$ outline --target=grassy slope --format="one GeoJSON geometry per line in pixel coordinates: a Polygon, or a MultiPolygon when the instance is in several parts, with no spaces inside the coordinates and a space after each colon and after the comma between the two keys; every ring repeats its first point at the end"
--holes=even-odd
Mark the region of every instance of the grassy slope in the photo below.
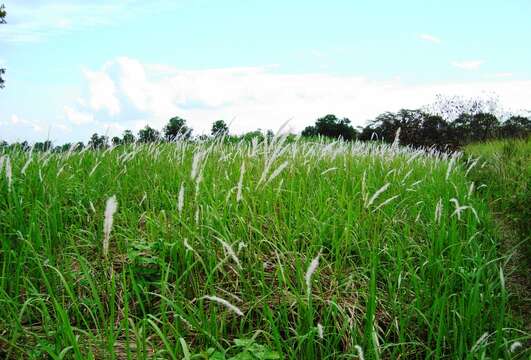
{"type": "Polygon", "coordinates": [[[498,221],[499,230],[503,237],[503,253],[511,254],[505,267],[509,273],[508,277],[513,296],[510,300],[516,316],[520,318],[527,326],[527,331],[531,330],[529,320],[531,316],[531,279],[529,275],[531,267],[531,194],[530,184],[531,174],[531,140],[496,141],[480,144],[469,145],[466,149],[467,155],[478,158],[480,166],[471,172],[472,178],[478,183],[488,185],[481,189],[482,195],[489,199],[498,221]]]}
{"type": "Polygon", "coordinates": [[[509,357],[509,343],[523,336],[506,311],[507,291],[504,287],[496,235],[487,207],[470,188],[464,163],[436,155],[372,145],[303,143],[285,145],[277,138],[274,143],[256,145],[188,144],[184,143],[62,155],[36,154],[10,153],[11,184],[4,170],[0,180],[0,349],[12,356],[67,356],[82,358],[111,356],[183,358],[180,337],[192,349],[215,348],[233,353],[234,338],[255,338],[286,358],[352,358],[360,345],[366,358],[509,357]],[[108,260],[102,256],[103,220],[106,199],[115,193],[118,200],[108,260]],[[305,273],[313,258],[320,254],[320,262],[311,280],[311,294],[306,287],[305,273]],[[204,295],[221,297],[241,309],[243,317],[219,303],[205,299],[204,295]],[[242,201],[236,200],[243,162],[242,201]],[[389,182],[389,187],[369,204],[376,191],[389,182]],[[179,212],[179,191],[184,186],[184,206],[179,212]],[[191,176],[194,161],[197,165],[195,178],[191,176]],[[270,178],[284,165],[278,176],[270,178]]]}

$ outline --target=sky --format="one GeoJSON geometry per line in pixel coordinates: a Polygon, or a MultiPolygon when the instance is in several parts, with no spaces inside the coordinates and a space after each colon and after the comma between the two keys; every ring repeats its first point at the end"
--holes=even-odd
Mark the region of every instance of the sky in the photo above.
{"type": "Polygon", "coordinates": [[[494,0],[314,1],[269,1],[90,0],[4,0],[7,12],[7,24],[0,26],[0,67],[7,68],[5,89],[0,90],[0,140],[40,142],[49,139],[57,143],[87,140],[94,131],[109,136],[119,135],[126,129],[137,131],[147,124],[160,130],[173,115],[185,118],[196,134],[208,133],[213,122],[221,118],[229,123],[232,134],[258,129],[277,129],[287,121],[290,131],[299,131],[319,117],[330,113],[349,118],[355,126],[362,126],[382,112],[429,105],[437,94],[482,97],[496,95],[505,109],[516,112],[531,108],[531,0],[494,0]]]}

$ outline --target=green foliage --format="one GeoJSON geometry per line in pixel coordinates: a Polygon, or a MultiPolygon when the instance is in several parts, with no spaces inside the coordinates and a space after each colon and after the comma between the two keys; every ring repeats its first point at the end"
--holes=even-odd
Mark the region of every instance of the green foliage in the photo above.
{"type": "Polygon", "coordinates": [[[219,136],[223,136],[228,135],[229,131],[229,129],[226,123],[222,120],[218,120],[213,123],[211,131],[211,135],[216,137],[219,136]]]}
{"type": "Polygon", "coordinates": [[[357,133],[355,129],[350,125],[350,120],[346,118],[338,119],[334,114],[329,114],[325,116],[316,120],[315,126],[308,126],[303,130],[302,135],[307,137],[320,136],[328,137],[338,139],[340,138],[344,140],[352,140],[356,139],[357,133]]]}
{"type": "Polygon", "coordinates": [[[125,144],[131,144],[135,142],[135,137],[131,130],[126,130],[123,132],[122,139],[122,143],[125,144]]]}
{"type": "Polygon", "coordinates": [[[230,351],[218,351],[214,348],[209,348],[209,349],[190,356],[185,356],[182,360],[194,359],[217,360],[271,360],[282,359],[277,352],[273,351],[267,346],[257,343],[253,337],[249,339],[234,339],[235,344],[230,351]],[[232,356],[226,354],[230,352],[232,356]]]}
{"type": "Polygon", "coordinates": [[[364,141],[374,139],[390,143],[394,141],[396,132],[400,129],[400,143],[404,145],[431,147],[435,147],[439,149],[455,149],[470,143],[503,137],[511,138],[516,137],[526,138],[531,132],[531,120],[521,116],[515,116],[511,117],[503,123],[500,123],[496,116],[490,113],[481,112],[475,113],[462,113],[453,121],[446,121],[439,115],[435,115],[419,110],[408,110],[402,109],[396,113],[388,112],[380,115],[366,127],[362,129],[359,139],[364,141]]]}
{"type": "Polygon", "coordinates": [[[168,124],[164,127],[164,134],[167,141],[172,141],[176,139],[187,139],[191,137],[192,130],[186,126],[186,120],[179,117],[174,117],[169,120],[168,124]]]}
{"type": "Polygon", "coordinates": [[[156,129],[152,128],[148,125],[146,125],[143,129],[139,130],[138,135],[138,141],[142,143],[151,143],[160,141],[160,133],[156,129]]]}
{"type": "Polygon", "coordinates": [[[507,258],[499,249],[498,235],[480,190],[470,192],[471,180],[465,175],[468,167],[459,157],[367,142],[314,141],[262,135],[267,141],[207,142],[139,143],[100,151],[32,152],[6,146],[0,149],[0,354],[5,358],[25,358],[32,350],[36,357],[90,359],[114,358],[291,358],[319,359],[357,356],[360,346],[368,358],[511,358],[510,344],[530,339],[507,309],[511,295],[500,270],[507,258]],[[105,206],[107,199],[115,194],[118,204],[110,236],[108,256],[103,255],[105,206]],[[308,271],[319,253],[319,261],[309,277],[308,271]]]}
{"type": "Polygon", "coordinates": [[[88,145],[88,147],[95,150],[98,149],[105,149],[108,145],[108,137],[101,135],[101,136],[96,133],[94,133],[89,140],[88,145]]]}
{"type": "Polygon", "coordinates": [[[530,138],[519,140],[510,140],[473,144],[465,148],[466,155],[477,157],[481,163],[472,174],[478,183],[488,184],[483,191],[492,200],[495,207],[509,218],[520,229],[520,233],[527,237],[531,234],[531,192],[530,184],[531,174],[531,143],[530,138]]]}

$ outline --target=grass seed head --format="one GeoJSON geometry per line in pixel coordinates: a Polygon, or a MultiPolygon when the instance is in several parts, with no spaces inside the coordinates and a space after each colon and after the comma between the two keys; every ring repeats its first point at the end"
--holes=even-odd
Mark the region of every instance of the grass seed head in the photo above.
{"type": "Polygon", "coordinates": [[[117,203],[116,196],[114,195],[107,199],[104,219],[104,234],[103,253],[106,258],[108,255],[109,243],[110,233],[112,229],[113,221],[113,216],[117,209],[117,203]]]}
{"type": "Polygon", "coordinates": [[[311,283],[312,277],[319,265],[319,260],[321,252],[319,252],[317,256],[312,260],[306,272],[305,277],[306,286],[308,295],[312,294],[311,293],[311,283]]]}
{"type": "Polygon", "coordinates": [[[239,316],[243,316],[244,314],[238,307],[232,304],[228,301],[222,298],[215,296],[210,296],[206,295],[208,296],[203,296],[202,299],[207,299],[207,300],[216,302],[226,307],[230,310],[234,312],[239,316]]]}

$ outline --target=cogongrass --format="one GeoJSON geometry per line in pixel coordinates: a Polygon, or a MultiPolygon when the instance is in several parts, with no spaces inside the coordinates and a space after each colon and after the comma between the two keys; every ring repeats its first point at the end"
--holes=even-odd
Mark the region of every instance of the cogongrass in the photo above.
{"type": "Polygon", "coordinates": [[[254,338],[286,358],[325,359],[357,358],[390,358],[502,358],[524,353],[528,334],[516,328],[506,306],[509,295],[500,272],[504,260],[485,200],[475,194],[465,173],[474,165],[464,162],[461,155],[372,143],[286,141],[283,135],[260,142],[225,144],[222,139],[201,143],[178,141],[174,143],[122,146],[102,151],[51,153],[12,152],[1,157],[10,160],[12,177],[0,176],[0,349],[6,357],[139,358],[180,358],[210,347],[230,353],[234,339],[254,338]],[[107,259],[103,256],[105,203],[114,194],[120,206],[114,214],[107,259]]]}

